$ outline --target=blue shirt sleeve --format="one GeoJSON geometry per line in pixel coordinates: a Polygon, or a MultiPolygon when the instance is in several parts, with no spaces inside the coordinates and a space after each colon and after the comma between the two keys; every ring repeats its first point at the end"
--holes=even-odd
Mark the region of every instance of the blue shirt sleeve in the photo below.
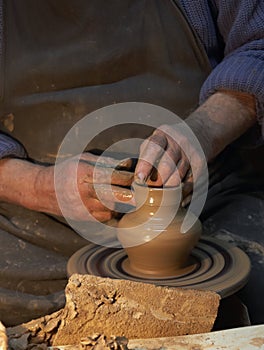
{"type": "Polygon", "coordinates": [[[262,122],[264,115],[264,1],[256,0],[215,0],[215,4],[218,11],[217,18],[217,26],[225,44],[224,51],[224,56],[221,62],[214,68],[202,87],[200,97],[200,103],[204,102],[210,95],[220,89],[230,89],[253,94],[256,98],[257,116],[262,125],[264,132],[264,122],[262,122]]]}
{"type": "Polygon", "coordinates": [[[3,133],[0,133],[0,159],[8,157],[21,158],[27,158],[27,153],[25,149],[22,144],[21,144],[17,141],[11,137],[3,133]]]}

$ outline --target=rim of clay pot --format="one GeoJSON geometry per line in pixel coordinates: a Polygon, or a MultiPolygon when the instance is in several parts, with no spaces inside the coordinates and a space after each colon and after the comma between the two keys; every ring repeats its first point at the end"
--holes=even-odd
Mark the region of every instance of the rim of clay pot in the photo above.
{"type": "Polygon", "coordinates": [[[182,198],[182,189],[183,187],[181,183],[179,186],[163,187],[158,187],[150,186],[146,184],[141,184],[134,181],[132,185],[132,190],[135,194],[136,206],[137,208],[143,205],[154,206],[158,206],[156,205],[163,206],[180,205],[182,198]],[[160,197],[161,195],[162,193],[162,197],[160,197]]]}

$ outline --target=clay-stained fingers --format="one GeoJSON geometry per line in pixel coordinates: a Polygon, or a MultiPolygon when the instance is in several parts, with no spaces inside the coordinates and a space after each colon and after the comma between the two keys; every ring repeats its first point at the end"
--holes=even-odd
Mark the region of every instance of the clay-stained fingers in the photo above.
{"type": "Polygon", "coordinates": [[[136,181],[145,182],[150,185],[157,186],[165,185],[166,186],[175,186],[179,185],[189,168],[189,163],[182,149],[173,136],[169,126],[164,125],[154,131],[154,133],[146,140],[142,144],[140,150],[140,158],[137,165],[135,173],[136,181]]]}
{"type": "Polygon", "coordinates": [[[173,173],[175,176],[175,180],[177,176],[177,184],[181,181],[180,180],[178,174],[176,170],[176,165],[175,163],[167,153],[168,152],[165,152],[158,163],[156,167],[153,167],[152,171],[149,177],[146,181],[146,183],[150,186],[155,186],[159,187],[165,185],[170,177],[171,177],[173,173]]]}
{"type": "Polygon", "coordinates": [[[91,211],[90,214],[92,220],[90,221],[96,220],[100,222],[105,222],[109,220],[113,217],[113,213],[110,211],[91,211]]]}
{"type": "Polygon", "coordinates": [[[126,187],[130,187],[134,179],[134,173],[126,171],[120,170],[114,170],[111,175],[111,184],[114,185],[122,186],[126,187]]]}
{"type": "Polygon", "coordinates": [[[80,180],[81,182],[103,184],[110,184],[122,186],[127,187],[131,186],[132,183],[134,178],[134,173],[128,171],[118,170],[111,168],[92,166],[87,166],[85,170],[85,174],[80,180]]]}
{"type": "Polygon", "coordinates": [[[110,183],[122,186],[130,186],[132,182],[134,177],[134,173],[124,170],[119,169],[129,169],[132,165],[133,161],[129,158],[121,160],[114,159],[109,157],[101,157],[88,153],[83,153],[81,156],[79,166],[86,166],[84,170],[82,167],[81,173],[85,175],[80,177],[80,182],[97,183],[110,183]]]}
{"type": "Polygon", "coordinates": [[[92,172],[92,176],[90,176],[90,180],[91,180],[91,178],[93,183],[102,184],[109,184],[121,186],[126,187],[130,187],[134,179],[134,173],[126,171],[113,169],[109,168],[103,168],[99,167],[99,168],[95,167],[92,172]]]}
{"type": "Polygon", "coordinates": [[[169,147],[163,154],[158,163],[156,167],[152,172],[149,178],[146,182],[149,186],[164,186],[171,187],[180,185],[181,181],[185,176],[190,166],[189,162],[187,158],[180,148],[175,148],[173,149],[169,147]]]}
{"type": "Polygon", "coordinates": [[[98,167],[110,168],[114,168],[120,170],[130,170],[133,166],[133,159],[129,158],[122,159],[118,159],[110,157],[94,155],[94,154],[87,152],[83,153],[82,153],[80,157],[80,161],[86,162],[90,165],[98,167]]]}
{"type": "Polygon", "coordinates": [[[150,177],[153,167],[159,161],[163,154],[167,146],[167,139],[165,134],[160,130],[156,129],[153,134],[142,143],[140,149],[140,153],[138,162],[136,167],[135,174],[135,178],[140,182],[144,182],[150,177]]]}
{"type": "Polygon", "coordinates": [[[165,184],[165,186],[170,187],[177,186],[181,184],[185,178],[190,168],[190,164],[187,158],[183,153],[182,156],[182,157],[177,164],[177,166],[175,170],[172,174],[168,179],[165,184]]]}
{"type": "MultiPolygon", "coordinates": [[[[92,220],[92,221],[96,220],[102,222],[110,220],[114,216],[115,216],[117,212],[122,213],[128,212],[131,208],[131,204],[127,204],[119,200],[122,195],[118,196],[120,198],[115,201],[109,200],[109,196],[101,198],[98,194],[99,199],[94,197],[94,198],[83,199],[82,201],[87,210],[80,218],[80,220],[92,220]]],[[[128,197],[128,194],[124,193],[122,199],[124,196],[128,197]]],[[[116,194],[117,190],[112,192],[116,194]]],[[[104,192],[102,195],[104,196],[104,192]]]]}
{"type": "Polygon", "coordinates": [[[109,208],[95,196],[93,197],[91,197],[82,199],[82,201],[86,208],[87,208],[89,213],[94,212],[102,212],[111,211],[111,209],[109,208]]]}
{"type": "Polygon", "coordinates": [[[116,202],[124,202],[128,203],[129,201],[133,206],[134,204],[134,200],[133,193],[130,189],[126,188],[124,188],[117,186],[113,186],[112,184],[111,189],[112,187],[112,192],[114,196],[116,202]]]}
{"type": "Polygon", "coordinates": [[[73,220],[82,221],[92,221],[96,220],[103,221],[109,220],[113,215],[113,211],[105,206],[103,203],[96,198],[88,197],[81,196],[81,200],[74,202],[74,207],[67,202],[61,207],[64,211],[60,213],[65,217],[73,220]]]}
{"type": "Polygon", "coordinates": [[[192,169],[189,169],[189,171],[187,173],[183,183],[183,189],[182,193],[183,195],[182,206],[185,207],[190,204],[191,201],[193,197],[194,181],[194,179],[192,169]]]}
{"type": "Polygon", "coordinates": [[[130,189],[113,185],[97,184],[87,183],[84,190],[82,188],[83,195],[87,198],[93,198],[99,200],[101,204],[101,209],[105,207],[112,210],[115,210],[117,204],[122,204],[131,206],[135,205],[133,194],[130,189]]]}
{"type": "Polygon", "coordinates": [[[179,186],[186,175],[190,167],[189,161],[188,160],[185,156],[184,154],[179,152],[177,159],[176,157],[176,153],[174,153],[174,157],[176,158],[176,161],[172,160],[165,162],[161,161],[158,166],[158,173],[161,177],[162,182],[165,187],[170,187],[179,186]]]}
{"type": "Polygon", "coordinates": [[[182,200],[181,206],[184,207],[188,206],[190,203],[192,199],[192,193],[188,195],[182,200]]]}

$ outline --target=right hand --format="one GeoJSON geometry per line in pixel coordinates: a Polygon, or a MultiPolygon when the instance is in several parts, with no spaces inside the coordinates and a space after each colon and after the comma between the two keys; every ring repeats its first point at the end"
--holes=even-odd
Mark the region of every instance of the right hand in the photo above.
{"type": "Polygon", "coordinates": [[[41,205],[44,211],[56,215],[62,215],[73,220],[97,220],[102,222],[111,219],[115,214],[115,206],[118,204],[126,204],[133,198],[129,188],[133,180],[133,173],[128,171],[131,165],[131,160],[127,159],[122,161],[107,157],[99,157],[89,153],[82,153],[79,163],[77,156],[56,165],[56,189],[54,183],[54,176],[55,170],[54,166],[42,167],[38,175],[36,183],[36,194],[41,200],[41,205]],[[59,205],[55,194],[59,195],[60,200],[59,205]],[[98,160],[100,166],[95,166],[98,160]],[[76,164],[77,166],[77,178],[76,175],[76,164]],[[122,168],[122,170],[117,169],[122,168]]]}

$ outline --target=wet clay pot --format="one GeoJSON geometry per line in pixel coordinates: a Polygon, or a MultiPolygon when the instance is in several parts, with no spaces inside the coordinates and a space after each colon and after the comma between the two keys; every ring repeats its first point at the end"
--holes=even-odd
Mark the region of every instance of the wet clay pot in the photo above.
{"type": "Polygon", "coordinates": [[[181,233],[181,226],[186,214],[186,210],[180,206],[182,190],[180,186],[171,188],[157,188],[144,186],[137,184],[133,185],[136,203],[136,207],[135,211],[125,214],[119,223],[118,230],[118,238],[121,244],[126,251],[128,257],[124,267],[130,274],[145,278],[149,277],[160,278],[181,275],[192,271],[194,265],[190,260],[190,254],[200,237],[202,229],[200,221],[196,220],[193,226],[185,233],[181,233]]]}

